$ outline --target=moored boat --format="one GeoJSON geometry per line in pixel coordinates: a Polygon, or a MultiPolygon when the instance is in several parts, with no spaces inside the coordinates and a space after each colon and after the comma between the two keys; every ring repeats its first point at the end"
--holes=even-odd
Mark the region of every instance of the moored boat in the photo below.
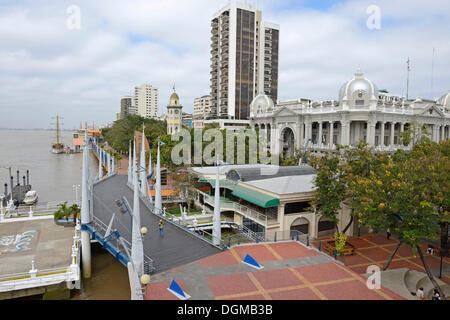
{"type": "Polygon", "coordinates": [[[25,204],[30,205],[31,205],[36,203],[38,199],[37,192],[34,190],[32,190],[27,192],[23,201],[25,204]]]}

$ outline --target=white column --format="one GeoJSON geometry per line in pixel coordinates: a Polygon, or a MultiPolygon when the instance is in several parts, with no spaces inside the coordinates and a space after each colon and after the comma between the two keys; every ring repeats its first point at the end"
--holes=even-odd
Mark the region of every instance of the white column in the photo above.
{"type": "Polygon", "coordinates": [[[350,145],[350,141],[349,139],[350,133],[350,121],[341,121],[341,145],[350,145]]]}
{"type": "Polygon", "coordinates": [[[140,171],[141,189],[141,193],[145,195],[146,195],[147,189],[146,169],[145,171],[146,166],[145,163],[146,163],[145,158],[145,151],[144,136],[145,138],[144,132],[145,126],[143,123],[142,138],[141,145],[140,164],[140,171]]]}
{"type": "Polygon", "coordinates": [[[131,141],[129,141],[129,153],[128,170],[128,183],[132,183],[132,161],[131,156],[132,152],[131,147],[131,141]]]}
{"type": "Polygon", "coordinates": [[[98,178],[100,181],[103,177],[103,171],[101,157],[101,152],[98,152],[99,163],[98,172],[98,178]]]}
{"type": "Polygon", "coordinates": [[[439,140],[445,140],[445,126],[441,126],[441,139],[439,140]]]}
{"type": "Polygon", "coordinates": [[[380,144],[383,149],[385,145],[384,143],[385,129],[385,123],[383,120],[381,123],[381,140],[380,144]]]}
{"type": "Polygon", "coordinates": [[[106,153],[107,165],[108,175],[111,175],[112,171],[111,173],[111,157],[109,153],[108,152],[106,153]]]}
{"type": "Polygon", "coordinates": [[[394,145],[394,134],[395,126],[395,122],[391,122],[390,140],[390,146],[393,147],[394,145]]]}
{"type": "Polygon", "coordinates": [[[333,145],[334,129],[334,121],[329,121],[329,148],[332,149],[333,145]]]}
{"type": "MultiPolygon", "coordinates": [[[[88,202],[89,197],[88,192],[88,184],[89,162],[88,158],[89,154],[87,134],[87,129],[86,127],[85,135],[83,153],[82,185],[81,213],[81,224],[85,225],[90,223],[89,203],[88,202]]],[[[83,274],[84,278],[91,278],[91,255],[90,240],[90,236],[87,230],[81,230],[82,254],[82,260],[83,274]]]]}
{"type": "Polygon", "coordinates": [[[161,186],[161,178],[160,157],[160,142],[158,138],[157,164],[156,167],[156,174],[155,195],[155,202],[156,214],[160,214],[162,209],[162,205],[161,186]]]}
{"type": "Polygon", "coordinates": [[[214,207],[213,224],[213,244],[216,245],[220,245],[221,239],[221,231],[220,210],[220,193],[219,172],[219,168],[218,159],[217,157],[216,169],[216,173],[215,194],[215,203],[214,207]]]}
{"type": "Polygon", "coordinates": [[[137,161],[136,154],[136,139],[134,136],[133,143],[133,151],[132,166],[132,170],[133,186],[135,183],[135,179],[138,177],[134,174],[137,169],[136,164],[136,159],[137,161]]]}
{"type": "Polygon", "coordinates": [[[322,121],[318,121],[319,127],[318,140],[317,142],[319,149],[322,145],[322,135],[323,127],[323,123],[322,121]]]}
{"type": "Polygon", "coordinates": [[[134,196],[133,201],[132,224],[132,233],[131,254],[131,258],[133,262],[136,269],[135,269],[140,277],[143,273],[143,247],[142,240],[140,232],[141,228],[140,223],[140,214],[139,183],[138,172],[136,163],[133,163],[135,170],[133,171],[134,179],[134,196]]]}
{"type": "Polygon", "coordinates": [[[376,127],[376,122],[370,121],[368,123],[368,134],[367,132],[368,138],[368,142],[369,146],[375,146],[376,127]]]}

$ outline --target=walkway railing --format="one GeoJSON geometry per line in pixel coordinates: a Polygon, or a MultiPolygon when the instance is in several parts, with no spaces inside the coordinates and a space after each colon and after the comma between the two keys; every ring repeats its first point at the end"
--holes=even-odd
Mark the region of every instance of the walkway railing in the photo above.
{"type": "MultiPolygon", "coordinates": [[[[139,193],[139,197],[152,214],[154,214],[158,216],[162,219],[171,223],[181,228],[185,229],[185,231],[190,233],[200,239],[209,243],[210,244],[223,250],[225,247],[214,245],[212,241],[212,234],[210,238],[206,236],[207,232],[202,233],[198,233],[193,231],[188,228],[186,221],[183,221],[183,219],[179,218],[174,215],[169,213],[163,208],[162,210],[158,209],[151,203],[149,198],[141,193],[139,193]]],[[[127,186],[132,190],[134,190],[134,186],[131,183],[127,182],[127,186]]]]}
{"type": "MultiPolygon", "coordinates": [[[[112,238],[108,239],[117,249],[124,252],[128,255],[129,252],[131,252],[131,243],[124,238],[120,236],[122,240],[121,242],[118,238],[112,238]],[[122,246],[122,250],[120,249],[122,246]]],[[[106,232],[109,227],[98,218],[94,216],[92,222],[94,228],[97,232],[101,231],[105,239],[106,232]]],[[[154,266],[153,261],[149,256],[144,254],[144,268],[145,272],[150,273],[151,271],[155,270],[154,266]]],[[[115,231],[114,229],[110,232],[115,231]]],[[[132,257],[127,257],[130,259],[132,257]]]]}
{"type": "MultiPolygon", "coordinates": [[[[234,210],[246,217],[257,221],[265,226],[272,225],[278,223],[277,219],[274,217],[268,216],[262,213],[250,208],[246,206],[230,200],[221,200],[220,203],[221,209],[227,209],[234,210]]],[[[204,201],[209,203],[210,205],[214,206],[215,202],[214,201],[214,196],[199,191],[204,197],[204,201]]]]}

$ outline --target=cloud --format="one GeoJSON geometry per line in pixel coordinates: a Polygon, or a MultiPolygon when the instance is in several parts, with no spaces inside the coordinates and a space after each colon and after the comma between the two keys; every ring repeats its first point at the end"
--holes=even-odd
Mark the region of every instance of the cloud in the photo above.
{"type": "MultiPolygon", "coordinates": [[[[121,95],[133,95],[134,86],[148,82],[159,89],[159,113],[164,113],[174,82],[186,111],[192,112],[193,99],[210,92],[210,21],[213,14],[229,1],[184,0],[76,1],[0,1],[0,114],[10,119],[1,127],[49,127],[51,117],[58,113],[65,117],[65,128],[78,127],[80,122],[111,123],[119,111],[121,95]],[[68,17],[67,8],[74,3],[81,9],[81,30],[68,30],[66,23],[68,17]]],[[[336,99],[340,85],[352,77],[358,67],[381,88],[400,94],[404,93],[406,81],[406,59],[410,57],[412,64],[410,84],[410,96],[437,97],[450,90],[449,60],[450,50],[448,35],[450,28],[450,3],[438,0],[428,3],[419,0],[403,1],[328,1],[258,0],[258,7],[263,10],[263,19],[280,25],[280,54],[279,99],[306,97],[317,100],[336,99]],[[381,30],[369,30],[366,25],[368,17],[366,10],[373,3],[381,9],[381,30]],[[434,87],[431,93],[431,59],[433,46],[435,50],[434,87]]]]}

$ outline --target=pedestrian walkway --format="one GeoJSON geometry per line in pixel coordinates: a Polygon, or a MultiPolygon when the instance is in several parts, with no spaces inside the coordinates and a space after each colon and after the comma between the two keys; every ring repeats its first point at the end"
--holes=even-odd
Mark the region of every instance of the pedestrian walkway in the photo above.
{"type": "Polygon", "coordinates": [[[305,300],[402,300],[402,297],[385,288],[377,290],[369,290],[366,285],[367,280],[327,255],[294,241],[234,246],[229,250],[152,276],[151,282],[146,288],[145,300],[165,300],[178,299],[167,289],[174,279],[186,293],[194,300],[305,300]],[[247,253],[265,268],[259,270],[242,263],[247,253]]]}
{"type": "MultiPolygon", "coordinates": [[[[396,239],[387,240],[385,235],[377,234],[369,234],[358,237],[350,237],[347,241],[356,248],[354,255],[340,256],[337,258],[352,270],[359,274],[363,274],[367,272],[367,267],[371,265],[376,265],[383,268],[393,250],[398,243],[396,239]]],[[[398,250],[391,263],[388,270],[406,268],[411,270],[424,271],[422,262],[417,252],[414,257],[410,246],[402,245],[398,250]]],[[[421,248],[426,262],[428,266],[436,276],[440,267],[440,256],[436,253],[432,255],[426,253],[427,243],[422,243],[421,248]]],[[[443,260],[443,275],[442,280],[450,285],[450,258],[446,257],[443,260]]],[[[319,239],[312,242],[312,245],[318,248],[319,239]]],[[[330,237],[322,239],[322,243],[333,238],[330,237]]]]}

